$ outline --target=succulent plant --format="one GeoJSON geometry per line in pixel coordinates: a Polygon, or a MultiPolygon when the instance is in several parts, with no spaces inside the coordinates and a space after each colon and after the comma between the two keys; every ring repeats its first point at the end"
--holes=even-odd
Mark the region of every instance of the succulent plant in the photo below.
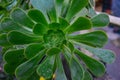
{"type": "Polygon", "coordinates": [[[106,63],[111,63],[114,61],[115,57],[114,53],[112,51],[103,49],[101,48],[104,46],[108,39],[106,34],[102,31],[93,31],[86,33],[83,34],[79,33],[80,34],[76,33],[76,32],[80,31],[93,29],[99,27],[103,27],[109,24],[109,18],[106,13],[96,14],[93,8],[94,4],[92,0],[31,0],[31,4],[32,4],[34,8],[27,11],[25,11],[20,8],[16,8],[10,13],[10,17],[4,18],[1,23],[0,30],[0,45],[5,49],[4,60],[5,61],[4,68],[5,72],[12,75],[16,74],[15,75],[18,80],[52,80],[54,74],[54,76],[55,80],[67,80],[67,79],[63,66],[61,58],[63,57],[66,59],[70,73],[71,80],[92,80],[92,78],[91,74],[97,77],[98,77],[102,76],[105,72],[105,67],[103,63],[101,61],[105,62],[106,63]],[[85,49],[95,55],[95,57],[93,57],[89,56],[82,51],[81,48],[85,49]]]}

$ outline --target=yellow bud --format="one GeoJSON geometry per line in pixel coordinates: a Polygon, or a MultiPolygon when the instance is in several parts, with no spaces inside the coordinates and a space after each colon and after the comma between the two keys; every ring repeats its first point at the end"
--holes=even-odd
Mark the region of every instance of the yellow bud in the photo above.
{"type": "Polygon", "coordinates": [[[53,80],[56,76],[55,73],[54,75],[53,73],[53,80]]]}
{"type": "Polygon", "coordinates": [[[40,77],[40,80],[45,80],[45,78],[44,77],[40,77]]]}

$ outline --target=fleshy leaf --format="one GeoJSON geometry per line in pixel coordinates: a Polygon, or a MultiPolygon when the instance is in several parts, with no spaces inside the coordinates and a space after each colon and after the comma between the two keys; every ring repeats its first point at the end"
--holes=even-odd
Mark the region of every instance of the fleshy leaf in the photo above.
{"type": "Polygon", "coordinates": [[[7,62],[4,66],[5,73],[6,72],[10,74],[14,74],[15,73],[15,69],[22,63],[26,60],[24,57],[23,52],[24,54],[24,49],[19,49],[21,50],[15,50],[7,51],[9,52],[5,53],[4,58],[4,60],[7,62]],[[13,58],[15,59],[12,59],[13,58]]]}
{"type": "Polygon", "coordinates": [[[39,80],[40,77],[39,76],[35,71],[28,79],[24,79],[27,80],[39,80]]]}
{"type": "Polygon", "coordinates": [[[39,36],[33,36],[35,37],[27,35],[17,31],[13,31],[9,33],[8,36],[8,40],[13,44],[17,44],[18,45],[23,44],[27,44],[35,42],[40,42],[42,38],[39,36]]]}
{"type": "Polygon", "coordinates": [[[1,30],[3,30],[3,32],[7,32],[7,33],[12,30],[15,30],[25,32],[29,32],[30,34],[30,31],[26,30],[28,29],[25,29],[13,21],[12,19],[8,18],[4,18],[1,23],[1,30]]]}
{"type": "Polygon", "coordinates": [[[66,0],[55,0],[56,5],[55,5],[57,16],[61,16],[63,6],[63,2],[66,0]]]}
{"type": "Polygon", "coordinates": [[[68,33],[72,33],[77,31],[89,29],[93,26],[92,25],[91,21],[87,18],[83,17],[79,17],[71,26],[67,27],[66,32],[68,31],[68,33]]]}
{"type": "Polygon", "coordinates": [[[47,19],[49,15],[49,20],[53,22],[57,21],[57,17],[55,8],[55,4],[54,0],[46,0],[48,1],[44,0],[31,0],[31,5],[32,3],[33,7],[39,9],[46,17],[47,19]]]}
{"type": "Polygon", "coordinates": [[[64,54],[66,59],[69,63],[69,65],[71,73],[72,80],[82,80],[84,76],[84,72],[82,67],[78,59],[76,59],[78,58],[73,55],[72,56],[70,52],[67,48],[67,46],[64,50],[65,53],[64,54]]]}
{"type": "Polygon", "coordinates": [[[93,79],[90,73],[86,70],[84,74],[84,76],[83,80],[93,80],[93,79]]]}
{"type": "Polygon", "coordinates": [[[60,24],[55,22],[49,24],[49,27],[51,30],[55,30],[60,29],[60,24]]]}
{"type": "Polygon", "coordinates": [[[48,25],[47,20],[46,21],[45,17],[42,12],[36,9],[33,9],[29,11],[28,14],[29,17],[36,22],[44,25],[48,25]]]}
{"type": "Polygon", "coordinates": [[[60,53],[61,50],[59,48],[55,47],[50,49],[48,49],[47,54],[47,55],[52,56],[60,53]]]}
{"type": "Polygon", "coordinates": [[[33,22],[22,9],[18,8],[17,8],[13,10],[11,14],[12,19],[16,22],[20,24],[29,28],[33,28],[34,23],[33,22]]]}
{"type": "Polygon", "coordinates": [[[0,46],[10,46],[11,45],[9,41],[7,39],[7,34],[0,34],[0,46]]]}
{"type": "Polygon", "coordinates": [[[104,27],[108,25],[110,21],[109,22],[109,18],[107,14],[103,13],[101,14],[99,14],[95,16],[91,19],[93,26],[94,27],[104,27]]]}
{"type": "Polygon", "coordinates": [[[82,34],[71,36],[69,36],[70,39],[76,41],[77,42],[84,43],[84,44],[96,47],[103,47],[107,41],[108,39],[107,40],[107,35],[102,31],[93,31],[95,32],[85,33],[87,34],[82,34]]]}
{"type": "Polygon", "coordinates": [[[33,29],[33,31],[34,33],[39,35],[43,35],[47,32],[48,28],[48,27],[42,24],[36,24],[33,29]]]}
{"type": "Polygon", "coordinates": [[[26,58],[29,59],[36,55],[38,53],[43,49],[44,49],[43,44],[39,43],[33,43],[35,44],[31,44],[25,49],[25,53],[24,53],[26,58]]]}
{"type": "Polygon", "coordinates": [[[70,25],[64,18],[60,17],[59,20],[60,25],[60,29],[63,30],[69,26],[70,25]]]}
{"type": "Polygon", "coordinates": [[[43,57],[45,53],[45,50],[43,50],[40,52],[32,58],[22,64],[18,66],[15,73],[16,77],[20,80],[24,80],[30,77],[35,71],[38,64],[41,60],[43,57]]]}
{"type": "Polygon", "coordinates": [[[54,64],[55,60],[55,56],[48,56],[45,61],[38,66],[37,70],[37,74],[40,76],[44,77],[46,79],[50,79],[52,77],[53,73],[54,64]]]}
{"type": "Polygon", "coordinates": [[[56,72],[55,75],[56,73],[56,78],[54,79],[58,80],[62,80],[60,79],[65,80],[67,80],[63,67],[63,64],[62,63],[59,55],[58,54],[56,58],[57,66],[56,72]]]}
{"type": "Polygon", "coordinates": [[[69,20],[72,18],[82,9],[88,4],[88,0],[72,0],[70,4],[69,2],[70,6],[66,16],[66,19],[69,20]]]}
{"type": "Polygon", "coordinates": [[[103,64],[96,60],[88,56],[76,49],[75,52],[84,62],[91,72],[91,73],[97,77],[100,77],[104,75],[105,71],[105,66],[103,64]]]}
{"type": "Polygon", "coordinates": [[[97,48],[95,48],[88,46],[83,46],[83,47],[98,57],[103,61],[110,64],[111,62],[112,64],[115,60],[115,56],[114,52],[113,52],[109,50],[97,48]]]}
{"type": "Polygon", "coordinates": [[[72,80],[80,80],[78,79],[82,80],[84,77],[84,72],[81,65],[80,66],[80,62],[77,61],[79,60],[74,59],[77,57],[73,57],[70,62],[70,67],[72,80]]]}

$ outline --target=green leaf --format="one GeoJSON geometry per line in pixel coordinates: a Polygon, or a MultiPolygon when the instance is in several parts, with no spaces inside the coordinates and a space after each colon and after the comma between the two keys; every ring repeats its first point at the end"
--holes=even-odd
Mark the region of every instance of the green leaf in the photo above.
{"type": "Polygon", "coordinates": [[[5,53],[4,58],[4,59],[7,63],[14,64],[21,62],[25,59],[23,53],[24,53],[24,49],[19,49],[21,50],[11,50],[5,53]],[[13,60],[13,58],[14,58],[14,59],[13,60]]]}
{"type": "Polygon", "coordinates": [[[39,9],[46,17],[47,19],[49,15],[49,20],[52,22],[56,22],[57,21],[57,17],[55,8],[55,4],[54,0],[46,0],[48,1],[44,0],[31,0],[31,5],[32,3],[33,7],[39,9]]]}
{"type": "Polygon", "coordinates": [[[12,19],[16,22],[20,24],[29,28],[33,28],[34,23],[32,21],[22,9],[18,8],[17,8],[13,10],[11,14],[12,19]]]}
{"type": "Polygon", "coordinates": [[[103,27],[108,25],[110,21],[108,15],[104,13],[102,13],[97,15],[93,17],[92,16],[91,22],[92,20],[93,27],[103,27]]]}
{"type": "Polygon", "coordinates": [[[45,17],[42,12],[36,9],[31,9],[33,10],[29,10],[28,15],[30,18],[36,22],[47,26],[48,24],[46,19],[45,18],[45,17]]]}
{"type": "Polygon", "coordinates": [[[52,56],[60,53],[61,50],[59,48],[55,47],[48,49],[47,54],[47,55],[52,56]]]}
{"type": "Polygon", "coordinates": [[[14,64],[5,63],[4,66],[4,71],[9,74],[13,75],[15,72],[15,70],[18,65],[14,64]]]}
{"type": "Polygon", "coordinates": [[[74,23],[65,30],[67,32],[68,30],[68,33],[71,33],[82,30],[90,29],[92,25],[91,21],[87,18],[83,17],[79,17],[74,23]]]}
{"type": "Polygon", "coordinates": [[[105,71],[105,66],[103,64],[96,60],[88,56],[76,49],[75,52],[84,62],[91,72],[91,73],[97,77],[100,77],[104,75],[105,71]]]}
{"type": "Polygon", "coordinates": [[[85,75],[83,79],[84,80],[93,80],[92,75],[86,70],[84,74],[85,75]]]}
{"type": "Polygon", "coordinates": [[[28,79],[24,79],[27,80],[39,80],[40,77],[39,76],[35,71],[28,79]]]}
{"type": "Polygon", "coordinates": [[[57,66],[56,72],[55,75],[56,73],[56,78],[54,79],[58,80],[62,80],[60,79],[65,80],[67,80],[63,67],[63,65],[60,58],[60,57],[59,53],[56,58],[57,66]]]}
{"type": "Polygon", "coordinates": [[[37,55],[25,62],[19,66],[17,68],[15,73],[16,77],[20,80],[24,80],[30,77],[35,71],[38,64],[41,60],[43,57],[45,53],[45,50],[42,50],[42,51],[37,54],[37,55]]]}
{"type": "Polygon", "coordinates": [[[55,30],[60,29],[60,24],[55,22],[49,24],[49,29],[51,30],[55,30]]]}
{"type": "Polygon", "coordinates": [[[82,66],[81,67],[80,62],[75,58],[77,57],[73,57],[70,62],[70,66],[69,64],[70,67],[72,80],[82,80],[84,77],[84,72],[82,66]]]}
{"type": "Polygon", "coordinates": [[[69,36],[70,39],[76,41],[77,42],[84,43],[84,44],[96,47],[103,47],[107,41],[108,39],[106,34],[102,31],[95,31],[93,32],[92,32],[84,34],[75,35],[73,36],[69,36]]]}
{"type": "Polygon", "coordinates": [[[63,30],[65,29],[70,25],[69,22],[67,22],[64,18],[60,17],[59,17],[60,29],[63,30]]]}
{"type": "Polygon", "coordinates": [[[45,35],[43,34],[47,33],[48,27],[42,24],[36,24],[33,29],[33,32],[36,34],[41,35],[45,35]]]}
{"type": "Polygon", "coordinates": [[[115,56],[114,52],[113,52],[109,50],[97,48],[95,48],[88,46],[83,46],[83,47],[98,57],[103,61],[110,64],[111,62],[112,64],[115,60],[115,56]]]}
{"type": "Polygon", "coordinates": [[[68,21],[72,18],[82,9],[88,4],[88,0],[72,0],[70,4],[69,2],[70,6],[69,9],[67,13],[66,18],[68,21]]]}
{"type": "Polygon", "coordinates": [[[24,52],[26,58],[29,59],[30,59],[38,53],[43,49],[44,49],[43,44],[41,43],[34,43],[30,44],[25,50],[25,54],[24,52]]]}
{"type": "Polygon", "coordinates": [[[39,36],[33,36],[35,37],[27,35],[23,33],[17,31],[13,31],[9,33],[8,36],[8,40],[13,44],[19,45],[23,44],[27,44],[36,42],[40,42],[42,38],[39,36]]]}
{"type": "Polygon", "coordinates": [[[72,52],[73,52],[75,48],[73,44],[70,42],[69,43],[68,41],[67,46],[71,51],[72,52]]]}
{"type": "Polygon", "coordinates": [[[93,7],[95,7],[95,1],[93,0],[89,0],[89,4],[93,7]]]}
{"type": "Polygon", "coordinates": [[[7,38],[7,34],[0,34],[0,46],[11,46],[11,45],[7,38]]]}
{"type": "Polygon", "coordinates": [[[30,31],[26,30],[28,29],[25,29],[13,21],[12,19],[8,18],[4,18],[1,23],[1,30],[4,30],[2,31],[8,33],[10,31],[15,30],[25,32],[29,32],[30,34],[30,31]]]}
{"type": "Polygon", "coordinates": [[[71,73],[72,80],[82,80],[84,76],[84,72],[82,67],[78,59],[76,58],[78,57],[76,57],[70,53],[69,49],[68,51],[69,48],[65,46],[64,47],[64,54],[66,59],[69,63],[69,65],[71,73]]]}
{"type": "Polygon", "coordinates": [[[53,73],[54,64],[55,60],[55,56],[48,56],[46,60],[38,66],[37,70],[37,74],[40,76],[45,78],[46,79],[50,79],[52,77],[53,73]]]}
{"type": "Polygon", "coordinates": [[[24,58],[23,52],[24,54],[24,49],[19,49],[21,50],[14,50],[8,51],[8,52],[4,54],[4,60],[7,62],[4,66],[4,68],[5,72],[6,72],[10,74],[14,74],[16,68],[27,59],[24,58]],[[14,59],[13,60],[13,58],[14,58],[14,59]]]}
{"type": "Polygon", "coordinates": [[[57,16],[61,16],[63,6],[63,2],[66,0],[55,0],[55,5],[57,16]]]}

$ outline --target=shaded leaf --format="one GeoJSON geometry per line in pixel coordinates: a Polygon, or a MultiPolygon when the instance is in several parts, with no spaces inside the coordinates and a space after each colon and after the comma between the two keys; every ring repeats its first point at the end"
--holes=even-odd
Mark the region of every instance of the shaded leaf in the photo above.
{"type": "Polygon", "coordinates": [[[77,42],[84,43],[84,44],[96,47],[103,47],[107,41],[108,39],[107,40],[107,35],[102,31],[93,31],[95,32],[85,33],[87,34],[82,34],[71,36],[69,36],[69,38],[77,42]]]}
{"type": "Polygon", "coordinates": [[[73,55],[71,55],[71,54],[67,48],[66,46],[66,49],[64,45],[65,50],[64,48],[64,53],[65,57],[69,63],[69,65],[71,73],[72,80],[82,80],[84,76],[84,71],[78,59],[76,59],[78,58],[73,55]]]}
{"type": "Polygon", "coordinates": [[[103,27],[108,25],[110,21],[109,22],[109,18],[107,14],[103,13],[97,15],[93,17],[92,16],[91,22],[92,20],[93,27],[103,27]]]}
{"type": "Polygon", "coordinates": [[[11,46],[11,45],[7,38],[7,34],[0,34],[0,46],[11,46]]]}
{"type": "Polygon", "coordinates": [[[24,57],[23,52],[24,54],[24,49],[19,49],[21,50],[14,50],[8,51],[8,52],[4,54],[4,60],[7,62],[4,66],[5,73],[6,72],[10,74],[14,74],[15,73],[15,69],[22,63],[26,60],[24,57]],[[14,59],[13,60],[13,58],[14,58],[14,59]]]}
{"type": "Polygon", "coordinates": [[[33,28],[34,23],[32,21],[22,9],[18,8],[17,8],[13,10],[11,14],[12,19],[16,22],[20,24],[29,28],[33,28]]]}
{"type": "Polygon", "coordinates": [[[30,77],[35,71],[39,62],[40,62],[43,57],[45,53],[45,50],[42,50],[42,51],[37,54],[37,55],[25,62],[19,66],[17,68],[15,73],[16,77],[20,80],[24,80],[30,77]]]}
{"type": "Polygon", "coordinates": [[[24,79],[27,80],[39,80],[40,77],[39,76],[35,71],[28,79],[24,79]]]}
{"type": "Polygon", "coordinates": [[[100,77],[104,75],[105,71],[105,66],[103,64],[96,60],[88,56],[76,49],[75,52],[84,62],[91,72],[91,73],[97,77],[100,77]]]}
{"type": "Polygon", "coordinates": [[[28,29],[25,29],[13,21],[12,19],[8,18],[4,18],[1,23],[1,30],[3,30],[3,32],[7,32],[8,33],[10,31],[15,30],[25,32],[29,32],[30,34],[30,31],[26,30],[28,29]]]}
{"type": "Polygon", "coordinates": [[[56,58],[57,65],[56,74],[55,72],[56,76],[55,80],[62,80],[60,79],[64,80],[67,80],[63,67],[63,65],[60,58],[59,53],[56,58]]]}
{"type": "Polygon", "coordinates": [[[66,18],[68,21],[73,17],[82,9],[88,4],[88,0],[72,0],[70,4],[69,2],[70,6],[69,9],[67,13],[66,18]]]}
{"type": "Polygon", "coordinates": [[[46,79],[50,79],[51,78],[53,74],[53,70],[54,66],[55,56],[49,56],[51,57],[48,56],[46,60],[38,66],[37,70],[37,74],[40,76],[45,78],[46,79]]]}
{"type": "Polygon", "coordinates": [[[27,35],[17,31],[13,31],[9,33],[8,36],[8,40],[13,44],[17,44],[18,45],[23,44],[27,44],[35,42],[40,42],[42,38],[39,36],[33,36],[35,37],[27,35]]]}
{"type": "Polygon", "coordinates": [[[33,57],[43,49],[44,49],[43,44],[41,43],[33,43],[35,44],[31,44],[25,49],[25,53],[24,53],[26,58],[29,59],[33,57]]]}

